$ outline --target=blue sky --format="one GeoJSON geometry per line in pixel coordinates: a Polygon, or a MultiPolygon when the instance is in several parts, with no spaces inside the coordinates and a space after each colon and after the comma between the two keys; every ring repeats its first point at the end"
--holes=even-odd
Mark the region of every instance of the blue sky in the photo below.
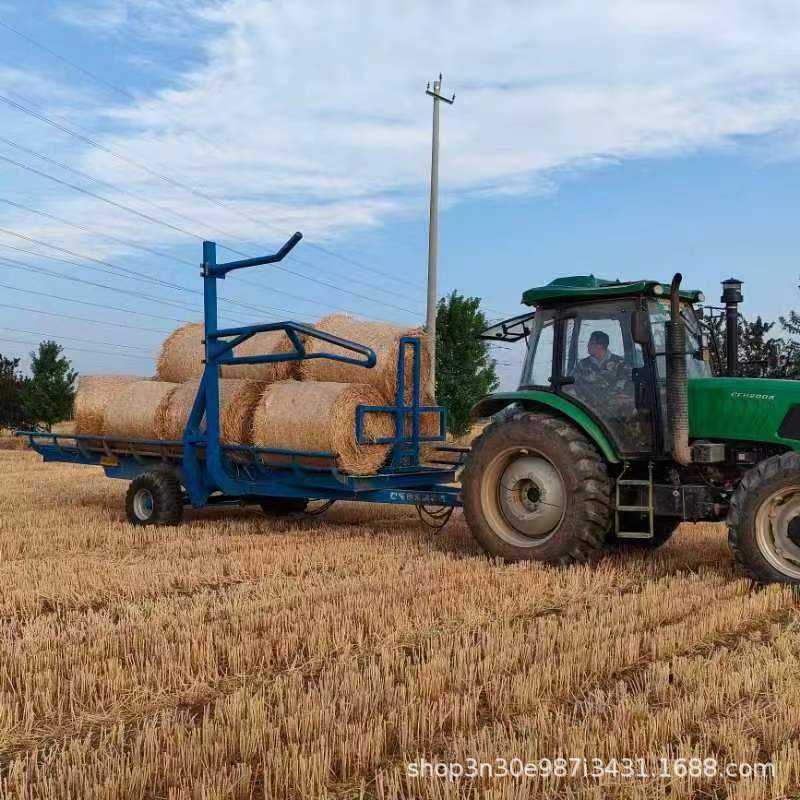
{"type": "MultiPolygon", "coordinates": [[[[270,249],[298,228],[308,237],[284,266],[232,277],[224,286],[228,321],[286,318],[312,321],[337,309],[396,322],[421,322],[424,314],[430,115],[424,84],[441,70],[457,101],[442,112],[441,288],[482,296],[490,316],[516,312],[522,289],[568,274],[668,279],[677,269],[716,302],[720,280],[732,274],[744,280],[745,314],[772,318],[800,306],[798,122],[800,118],[800,9],[791,2],[536,2],[471,3],[364,4],[351,0],[322,6],[303,0],[87,0],[21,3],[0,1],[0,353],[25,356],[44,333],[60,340],[79,371],[151,373],[159,340],[179,321],[198,318],[200,240],[208,237],[247,255],[270,249]]],[[[506,384],[516,379],[518,352],[497,351],[506,384]]]]}

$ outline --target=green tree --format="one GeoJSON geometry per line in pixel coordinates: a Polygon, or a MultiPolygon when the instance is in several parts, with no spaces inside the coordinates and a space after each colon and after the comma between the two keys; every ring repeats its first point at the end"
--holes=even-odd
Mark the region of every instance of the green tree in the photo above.
{"type": "Polygon", "coordinates": [[[71,417],[75,392],[75,382],[78,374],[72,368],[70,361],[62,355],[62,348],[55,341],[47,340],[40,343],[38,353],[31,352],[31,378],[22,391],[22,410],[26,418],[35,423],[43,422],[49,431],[54,423],[71,417]]]}
{"type": "Polygon", "coordinates": [[[21,402],[21,396],[26,380],[19,370],[20,358],[7,358],[0,354],[0,428],[16,428],[22,426],[24,421],[21,402]]]}
{"type": "Polygon", "coordinates": [[[448,408],[448,429],[456,437],[469,431],[471,407],[479,398],[495,389],[498,384],[494,361],[491,357],[488,343],[479,339],[479,334],[489,325],[480,307],[480,298],[463,296],[455,291],[439,301],[437,310],[436,345],[436,400],[448,408]]]}
{"type": "MultiPolygon", "coordinates": [[[[770,335],[777,323],[765,321],[759,315],[753,323],[740,316],[738,324],[738,374],[745,377],[764,377],[787,378],[795,376],[797,363],[796,347],[791,341],[770,335]]],[[[727,362],[727,353],[724,316],[717,316],[707,322],[706,331],[709,341],[712,364],[716,374],[724,375],[727,362]]],[[[780,324],[786,329],[783,317],[780,324]]]]}

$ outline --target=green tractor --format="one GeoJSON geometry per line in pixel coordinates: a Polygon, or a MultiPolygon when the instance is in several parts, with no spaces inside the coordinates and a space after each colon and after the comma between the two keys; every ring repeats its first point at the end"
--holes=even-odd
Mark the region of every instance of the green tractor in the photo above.
{"type": "Polygon", "coordinates": [[[622,282],[586,277],[563,278],[524,293],[523,302],[535,310],[489,328],[483,337],[495,341],[528,340],[528,350],[518,391],[491,394],[476,404],[475,415],[495,419],[475,442],[462,475],[464,513],[473,534],[488,553],[514,560],[537,560],[561,564],[586,561],[608,544],[655,548],[667,541],[682,521],[727,521],[734,560],[756,581],[800,584],[800,385],[795,381],[736,377],[737,325],[740,283],[732,279],[723,284],[727,323],[727,377],[714,377],[704,345],[702,293],[680,290],[680,274],[668,285],[653,281],[622,282]]]}

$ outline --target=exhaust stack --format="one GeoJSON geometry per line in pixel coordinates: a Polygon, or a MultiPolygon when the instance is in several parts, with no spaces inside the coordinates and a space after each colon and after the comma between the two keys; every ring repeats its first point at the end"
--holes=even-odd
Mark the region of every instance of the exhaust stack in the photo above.
{"type": "Polygon", "coordinates": [[[667,402],[672,454],[674,460],[683,465],[687,465],[692,462],[692,453],[689,443],[688,400],[688,379],[686,359],[687,344],[685,323],[680,312],[680,299],[679,292],[682,275],[676,272],[670,287],[670,319],[666,324],[667,362],[667,402]]]}
{"type": "Polygon", "coordinates": [[[742,281],[732,277],[722,282],[722,293],[721,302],[725,303],[726,325],[726,376],[731,377],[738,376],[738,305],[744,300],[741,291],[742,281]]]}

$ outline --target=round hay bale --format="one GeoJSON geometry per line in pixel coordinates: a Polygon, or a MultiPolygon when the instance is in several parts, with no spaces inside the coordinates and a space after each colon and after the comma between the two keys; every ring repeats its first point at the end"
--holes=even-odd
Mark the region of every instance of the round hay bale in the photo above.
{"type": "Polygon", "coordinates": [[[135,382],[122,387],[105,408],[103,431],[104,435],[131,438],[159,438],[157,432],[158,422],[163,415],[162,405],[167,403],[171,394],[179,387],[176,383],[144,380],[135,382]]]}
{"type": "MultiPolygon", "coordinates": [[[[248,380],[221,379],[219,383],[220,389],[220,428],[222,442],[248,445],[252,440],[252,426],[253,414],[266,385],[264,382],[248,380]]],[[[175,391],[168,395],[165,402],[161,404],[157,417],[155,429],[158,437],[170,440],[182,439],[200,382],[197,378],[179,386],[175,391]]]]}
{"type": "MultiPolygon", "coordinates": [[[[333,314],[320,319],[315,325],[318,329],[372,348],[377,355],[377,364],[371,369],[321,358],[302,361],[300,369],[301,379],[305,381],[325,381],[366,384],[374,387],[390,402],[394,402],[396,395],[396,381],[398,356],[401,336],[418,336],[421,340],[421,384],[423,396],[429,395],[428,387],[431,373],[432,354],[428,338],[421,328],[408,328],[391,324],[366,321],[341,314],[333,314]]],[[[315,338],[310,338],[305,345],[309,352],[324,352],[354,356],[352,352],[315,338]]],[[[412,363],[411,349],[406,347],[406,401],[411,402],[412,363]]]]}
{"type": "MultiPolygon", "coordinates": [[[[389,445],[357,444],[355,430],[356,407],[360,404],[385,405],[385,400],[375,388],[369,385],[328,382],[310,382],[287,381],[267,386],[256,409],[253,420],[253,442],[258,446],[302,450],[330,452],[336,454],[336,465],[340,471],[353,474],[373,474],[382,466],[389,452],[389,445]]],[[[393,435],[393,419],[387,414],[368,414],[364,421],[364,432],[367,437],[374,439],[393,435]]],[[[331,466],[331,461],[315,460],[316,465],[331,466]]]]}
{"type": "MultiPolygon", "coordinates": [[[[202,323],[188,323],[178,328],[169,335],[162,345],[157,362],[157,380],[181,383],[202,377],[205,352],[203,343],[204,327],[202,323]]],[[[266,382],[273,382],[289,379],[295,374],[298,362],[292,361],[270,363],[222,366],[221,375],[227,378],[256,380],[266,382]]],[[[247,356],[293,351],[291,342],[283,331],[270,331],[256,334],[237,347],[234,353],[238,356],[247,356]]]]}
{"type": "Polygon", "coordinates": [[[122,388],[134,382],[146,380],[142,377],[129,375],[84,375],[80,377],[74,403],[74,433],[79,435],[84,434],[101,434],[103,430],[104,413],[108,405],[115,396],[119,394],[122,388]]]}

